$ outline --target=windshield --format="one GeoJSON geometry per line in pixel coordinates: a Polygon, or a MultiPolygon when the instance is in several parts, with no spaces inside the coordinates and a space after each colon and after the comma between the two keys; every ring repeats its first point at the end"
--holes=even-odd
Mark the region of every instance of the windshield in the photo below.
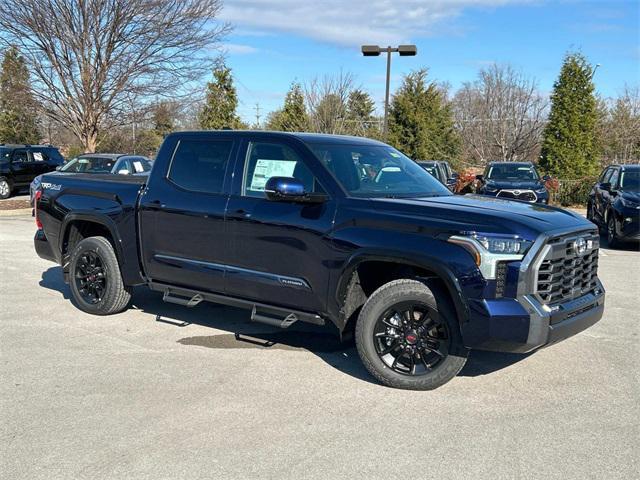
{"type": "Polygon", "coordinates": [[[93,157],[81,157],[79,158],[75,158],[70,161],[59,170],[63,172],[86,173],[111,173],[113,167],[116,162],[116,159],[93,157]]]}
{"type": "Polygon", "coordinates": [[[538,175],[534,167],[525,165],[503,164],[505,165],[494,165],[489,168],[486,178],[490,180],[503,181],[531,181],[538,180],[538,175]]]}
{"type": "Polygon", "coordinates": [[[620,182],[620,189],[627,191],[640,191],[640,171],[623,171],[620,182]]]}
{"type": "Polygon", "coordinates": [[[391,147],[374,145],[310,144],[310,148],[333,174],[336,179],[352,196],[361,197],[412,197],[446,195],[452,194],[442,184],[415,162],[391,147]]]}

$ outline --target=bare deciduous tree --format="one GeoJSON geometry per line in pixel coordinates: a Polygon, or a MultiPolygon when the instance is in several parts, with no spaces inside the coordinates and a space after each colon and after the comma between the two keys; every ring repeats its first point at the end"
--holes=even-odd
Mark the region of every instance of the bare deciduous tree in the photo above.
{"type": "Polygon", "coordinates": [[[6,44],[16,45],[25,57],[33,75],[33,87],[47,114],[71,130],[81,141],[87,151],[95,151],[101,130],[110,128],[130,107],[133,97],[138,105],[158,96],[174,97],[185,93],[191,82],[209,71],[211,47],[215,47],[228,31],[228,25],[215,21],[222,6],[221,0],[3,0],[0,4],[0,39],[6,44]]]}
{"type": "Polygon", "coordinates": [[[341,71],[338,75],[315,78],[304,86],[304,90],[311,131],[322,133],[339,134],[345,133],[347,123],[347,107],[349,96],[354,87],[354,76],[350,73],[345,73],[341,71]]]}
{"type": "Polygon", "coordinates": [[[599,123],[599,131],[603,152],[603,160],[605,164],[616,163],[634,163],[640,159],[640,87],[626,85],[620,97],[601,102],[601,119],[599,123]]]}
{"type": "Polygon", "coordinates": [[[547,100],[538,92],[536,83],[517,72],[509,66],[494,65],[486,69],[481,70],[477,81],[465,84],[456,94],[453,101],[455,118],[467,152],[467,156],[482,163],[493,160],[512,161],[536,160],[540,147],[541,135],[546,120],[547,100]]]}

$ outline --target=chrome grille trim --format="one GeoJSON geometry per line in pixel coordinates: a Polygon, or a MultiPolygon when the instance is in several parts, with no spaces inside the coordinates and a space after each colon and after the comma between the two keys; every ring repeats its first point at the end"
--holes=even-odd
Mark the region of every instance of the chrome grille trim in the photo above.
{"type": "Polygon", "coordinates": [[[575,299],[595,290],[598,286],[597,277],[599,242],[599,236],[593,232],[575,234],[568,236],[553,237],[548,240],[543,257],[537,263],[534,293],[537,299],[543,304],[554,305],[575,299]],[[584,239],[592,242],[592,247],[582,254],[576,251],[575,244],[578,239],[584,239]]]}
{"type": "Polygon", "coordinates": [[[499,190],[496,196],[502,198],[511,199],[515,199],[535,203],[538,198],[536,194],[533,190],[527,189],[520,190],[518,189],[503,189],[499,190]]]}

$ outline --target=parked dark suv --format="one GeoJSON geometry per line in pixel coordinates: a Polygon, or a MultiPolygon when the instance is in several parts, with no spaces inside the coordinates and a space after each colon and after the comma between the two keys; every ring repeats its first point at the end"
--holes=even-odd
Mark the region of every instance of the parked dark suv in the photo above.
{"type": "Polygon", "coordinates": [[[56,147],[49,145],[10,145],[0,144],[0,199],[5,199],[11,196],[14,191],[24,187],[28,187],[31,182],[36,176],[53,171],[64,163],[64,159],[56,147]]]}
{"type": "Polygon", "coordinates": [[[544,184],[548,177],[541,177],[532,163],[528,162],[491,162],[486,168],[484,174],[475,177],[481,182],[477,192],[478,194],[525,201],[532,203],[541,203],[548,204],[549,200],[548,192],[544,184]]]}
{"type": "Polygon", "coordinates": [[[612,165],[605,169],[592,189],[589,195],[587,211],[587,218],[600,227],[601,232],[606,232],[609,244],[612,248],[624,241],[640,241],[640,165],[612,165]]]}
{"type": "Polygon", "coordinates": [[[425,170],[438,180],[450,190],[453,191],[456,185],[457,175],[452,172],[448,163],[443,161],[428,161],[420,160],[416,162],[425,170]]]}

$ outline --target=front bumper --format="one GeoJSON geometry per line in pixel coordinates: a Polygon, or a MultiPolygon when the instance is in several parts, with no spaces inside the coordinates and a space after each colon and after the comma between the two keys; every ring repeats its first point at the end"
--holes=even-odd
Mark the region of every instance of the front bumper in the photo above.
{"type": "Polygon", "coordinates": [[[619,239],[626,241],[636,241],[640,240],[640,210],[628,208],[624,210],[620,219],[619,239]]]}
{"type": "Polygon", "coordinates": [[[596,323],[603,317],[605,294],[600,282],[595,293],[590,293],[574,300],[560,305],[553,310],[541,303],[532,295],[525,295],[519,299],[511,298],[481,300],[471,304],[471,313],[469,321],[462,328],[465,345],[473,349],[521,353],[530,352],[550,345],[575,335],[596,323]]]}
{"type": "Polygon", "coordinates": [[[526,353],[557,342],[576,334],[599,321],[603,314],[605,294],[602,284],[597,277],[597,252],[594,259],[593,251],[599,248],[597,231],[591,226],[579,230],[571,229],[550,231],[538,237],[523,260],[513,266],[518,269],[515,275],[507,274],[507,283],[512,287],[505,290],[508,295],[503,298],[479,298],[468,301],[469,313],[468,320],[462,324],[463,341],[467,347],[474,349],[526,353]],[[591,250],[579,249],[578,245],[591,250]]]}

